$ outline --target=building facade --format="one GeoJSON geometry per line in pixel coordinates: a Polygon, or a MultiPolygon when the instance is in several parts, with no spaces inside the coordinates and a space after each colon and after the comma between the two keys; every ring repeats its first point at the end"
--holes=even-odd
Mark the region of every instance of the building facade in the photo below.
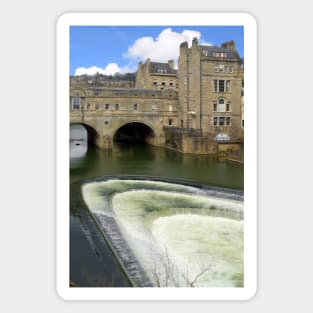
{"type": "Polygon", "coordinates": [[[241,127],[242,86],[243,74],[242,60],[240,58],[233,41],[224,43],[221,47],[209,46],[202,46],[198,44],[197,38],[194,38],[190,49],[187,42],[181,43],[178,68],[179,94],[179,111],[180,126],[200,130],[203,136],[215,137],[220,134],[224,134],[232,139],[237,139],[243,137],[243,131],[241,127]]]}

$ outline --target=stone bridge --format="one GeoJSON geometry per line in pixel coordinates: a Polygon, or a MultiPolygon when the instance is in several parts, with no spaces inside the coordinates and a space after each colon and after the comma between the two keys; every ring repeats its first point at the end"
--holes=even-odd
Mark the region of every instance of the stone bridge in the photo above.
{"type": "Polygon", "coordinates": [[[178,114],[177,109],[178,99],[177,92],[173,90],[168,90],[164,91],[130,88],[114,88],[75,86],[70,89],[70,124],[80,124],[84,125],[88,133],[88,141],[96,144],[99,148],[108,149],[112,147],[114,140],[121,141],[143,141],[156,146],[164,146],[165,142],[164,127],[168,125],[178,126],[178,114]]]}

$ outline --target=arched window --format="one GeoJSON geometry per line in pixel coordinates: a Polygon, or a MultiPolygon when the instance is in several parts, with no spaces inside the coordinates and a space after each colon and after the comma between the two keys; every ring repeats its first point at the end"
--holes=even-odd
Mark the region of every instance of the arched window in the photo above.
{"type": "Polygon", "coordinates": [[[225,112],[225,101],[223,98],[219,100],[218,103],[218,112],[225,112]]]}

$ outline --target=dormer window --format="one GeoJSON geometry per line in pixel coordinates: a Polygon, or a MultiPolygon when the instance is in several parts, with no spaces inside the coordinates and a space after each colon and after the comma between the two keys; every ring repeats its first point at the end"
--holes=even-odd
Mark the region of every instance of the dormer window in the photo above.
{"type": "Polygon", "coordinates": [[[160,69],[159,67],[158,72],[159,73],[166,74],[167,72],[167,70],[165,69],[160,69]]]}
{"type": "Polygon", "coordinates": [[[226,58],[227,57],[227,53],[225,52],[213,52],[213,56],[219,58],[226,58]]]}

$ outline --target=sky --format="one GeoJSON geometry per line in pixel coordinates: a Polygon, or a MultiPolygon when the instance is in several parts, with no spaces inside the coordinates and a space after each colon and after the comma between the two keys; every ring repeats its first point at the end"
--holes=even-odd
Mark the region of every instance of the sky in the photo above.
{"type": "Polygon", "coordinates": [[[70,31],[70,75],[81,75],[85,74],[92,75],[97,73],[108,75],[119,73],[136,72],[139,61],[145,62],[148,57],[155,62],[166,62],[172,58],[176,68],[179,54],[179,47],[181,42],[188,41],[190,47],[193,38],[197,37],[200,45],[216,45],[220,46],[224,41],[234,40],[238,51],[241,57],[244,57],[243,26],[188,26],[79,26],[71,26],[70,31]]]}

